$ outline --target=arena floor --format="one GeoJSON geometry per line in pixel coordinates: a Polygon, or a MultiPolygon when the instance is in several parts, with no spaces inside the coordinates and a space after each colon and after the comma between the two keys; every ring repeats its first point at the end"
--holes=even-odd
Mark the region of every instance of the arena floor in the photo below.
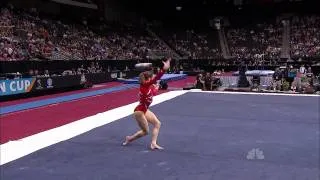
{"type": "Polygon", "coordinates": [[[131,115],[135,103],[92,116],[80,120],[21,140],[17,142],[11,142],[1,145],[2,158],[1,175],[3,180],[33,180],[37,179],[54,180],[139,180],[190,180],[295,180],[319,180],[319,169],[320,165],[319,148],[320,125],[319,118],[319,96],[284,95],[264,94],[202,92],[192,91],[171,91],[155,97],[155,103],[151,108],[158,116],[162,122],[162,126],[159,137],[159,143],[166,149],[162,151],[150,151],[148,148],[150,136],[144,138],[126,147],[120,146],[125,136],[137,130],[137,126],[131,115]]]}

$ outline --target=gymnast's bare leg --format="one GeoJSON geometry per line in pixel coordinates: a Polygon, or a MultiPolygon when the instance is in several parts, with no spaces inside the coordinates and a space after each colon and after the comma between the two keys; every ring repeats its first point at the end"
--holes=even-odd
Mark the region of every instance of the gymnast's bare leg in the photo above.
{"type": "Polygon", "coordinates": [[[139,111],[135,111],[134,114],[134,116],[140,128],[141,129],[134,134],[130,136],[126,136],[125,143],[124,141],[123,145],[127,145],[127,144],[136,140],[140,138],[149,134],[149,128],[147,119],[144,113],[145,112],[139,111]]]}
{"type": "Polygon", "coordinates": [[[152,150],[157,149],[164,149],[164,148],[158,145],[157,142],[159,131],[161,126],[161,122],[159,120],[153,112],[149,110],[147,110],[146,115],[146,117],[147,121],[153,125],[152,135],[152,139],[151,142],[150,147],[152,150]]]}

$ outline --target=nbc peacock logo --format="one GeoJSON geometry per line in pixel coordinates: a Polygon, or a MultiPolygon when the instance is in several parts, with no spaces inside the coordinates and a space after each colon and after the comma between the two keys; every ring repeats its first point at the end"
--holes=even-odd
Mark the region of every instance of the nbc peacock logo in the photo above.
{"type": "Polygon", "coordinates": [[[256,159],[261,160],[265,159],[265,157],[263,151],[258,148],[253,148],[253,149],[249,151],[246,157],[248,160],[254,160],[256,159]]]}

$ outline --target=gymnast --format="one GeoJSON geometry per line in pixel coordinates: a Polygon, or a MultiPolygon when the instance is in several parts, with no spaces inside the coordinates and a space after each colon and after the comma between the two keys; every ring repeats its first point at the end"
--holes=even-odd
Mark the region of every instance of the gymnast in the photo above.
{"type": "Polygon", "coordinates": [[[131,136],[126,136],[125,140],[122,145],[126,145],[144,136],[148,135],[149,129],[148,123],[151,123],[154,127],[152,131],[152,138],[150,146],[151,150],[156,150],[156,149],[160,150],[165,149],[157,144],[157,140],[161,124],[161,123],[157,117],[153,112],[148,109],[153,100],[153,96],[155,95],[159,87],[158,83],[156,86],[156,83],[170,67],[170,63],[171,59],[170,58],[163,62],[163,67],[154,77],[152,71],[152,65],[147,71],[140,73],[139,78],[140,87],[139,96],[139,102],[138,106],[134,110],[134,116],[140,128],[141,129],[131,136]]]}

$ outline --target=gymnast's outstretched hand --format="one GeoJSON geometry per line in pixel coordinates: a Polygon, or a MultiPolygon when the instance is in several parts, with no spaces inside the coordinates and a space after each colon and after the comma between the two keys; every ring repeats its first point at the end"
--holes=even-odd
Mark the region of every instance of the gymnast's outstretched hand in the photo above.
{"type": "Polygon", "coordinates": [[[155,90],[159,90],[160,85],[158,83],[153,85],[155,89],[155,90]]]}
{"type": "Polygon", "coordinates": [[[167,71],[170,67],[171,58],[169,58],[165,61],[163,61],[164,67],[163,65],[163,70],[167,71]]]}

